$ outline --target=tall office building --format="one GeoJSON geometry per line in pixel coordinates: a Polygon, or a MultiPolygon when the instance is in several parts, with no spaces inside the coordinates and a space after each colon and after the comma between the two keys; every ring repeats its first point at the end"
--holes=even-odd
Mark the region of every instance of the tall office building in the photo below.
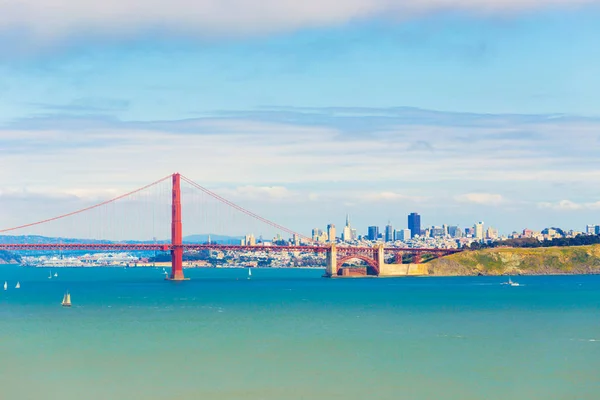
{"type": "Polygon", "coordinates": [[[336,239],[336,231],[335,226],[334,224],[330,224],[327,226],[328,242],[331,243],[335,243],[336,239]]]}
{"type": "Polygon", "coordinates": [[[342,241],[347,242],[351,241],[354,239],[352,229],[350,225],[350,221],[348,213],[346,219],[346,224],[343,229],[342,234],[342,238],[341,236],[342,241]]]}
{"type": "Polygon", "coordinates": [[[456,238],[461,236],[461,233],[459,228],[457,227],[459,226],[448,226],[448,233],[452,238],[456,238]]]}
{"type": "Polygon", "coordinates": [[[475,234],[475,238],[479,240],[483,240],[484,238],[484,222],[479,222],[474,225],[475,234]]]}
{"type": "Polygon", "coordinates": [[[385,242],[393,242],[394,240],[394,231],[392,226],[391,223],[387,223],[389,224],[385,227],[385,236],[384,238],[385,242]]]}
{"type": "Polygon", "coordinates": [[[368,239],[373,241],[378,239],[379,233],[379,228],[376,226],[369,226],[368,229],[368,239]]]}
{"type": "Polygon", "coordinates": [[[401,229],[403,230],[396,231],[396,240],[399,240],[405,242],[411,239],[411,231],[408,229],[401,229]]]}
{"type": "Polygon", "coordinates": [[[417,213],[412,212],[414,213],[409,214],[408,217],[408,229],[410,229],[411,233],[411,237],[415,237],[416,235],[420,235],[421,231],[421,226],[420,215],[417,213]]]}

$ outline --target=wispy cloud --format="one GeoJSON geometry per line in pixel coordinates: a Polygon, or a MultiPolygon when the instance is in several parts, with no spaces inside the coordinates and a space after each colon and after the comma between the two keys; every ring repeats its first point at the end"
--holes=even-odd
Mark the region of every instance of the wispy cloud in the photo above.
{"type": "Polygon", "coordinates": [[[17,30],[28,33],[39,41],[57,39],[78,33],[97,34],[109,37],[134,35],[140,32],[161,29],[187,35],[191,34],[212,35],[232,35],[291,30],[301,28],[337,24],[374,17],[402,20],[416,15],[443,10],[465,11],[485,14],[496,13],[506,14],[526,10],[556,6],[570,7],[588,4],[598,4],[597,0],[376,0],[308,0],[300,2],[292,0],[239,0],[226,2],[218,0],[182,0],[160,1],[130,0],[123,1],[107,0],[100,3],[92,0],[6,0],[0,3],[0,30],[17,30]]]}
{"type": "MultiPolygon", "coordinates": [[[[483,217],[474,215],[470,207],[456,207],[460,203],[488,206],[488,210],[525,209],[554,216],[553,209],[593,210],[599,197],[600,169],[597,156],[600,146],[597,136],[600,120],[565,116],[550,120],[548,115],[528,116],[463,114],[411,109],[341,109],[285,110],[292,118],[286,123],[278,114],[281,110],[246,111],[175,121],[123,121],[107,117],[47,116],[16,121],[0,128],[0,191],[23,190],[24,195],[39,193],[61,193],[82,204],[94,196],[103,197],[137,187],[173,172],[178,171],[222,195],[251,208],[274,214],[287,203],[317,218],[351,209],[387,218],[398,213],[423,209],[448,215],[463,213],[470,223],[483,217]],[[565,187],[577,191],[577,203],[562,203],[565,187]],[[435,151],[411,151],[411,143],[429,142],[435,151]],[[352,122],[364,125],[364,133],[358,133],[352,126],[352,122]]],[[[31,207],[31,214],[47,217],[42,207],[31,207]]],[[[2,207],[9,211],[17,203],[13,202],[2,207]]],[[[297,217],[300,224],[316,224],[297,217]]]]}
{"type": "Polygon", "coordinates": [[[462,203],[470,203],[484,205],[499,205],[507,202],[502,195],[489,193],[468,193],[466,194],[462,194],[454,197],[455,200],[462,203]]]}
{"type": "Polygon", "coordinates": [[[545,209],[550,209],[560,211],[565,211],[588,210],[596,210],[600,209],[600,201],[583,203],[579,203],[568,200],[562,200],[554,203],[548,202],[542,202],[538,203],[538,207],[545,209]]]}

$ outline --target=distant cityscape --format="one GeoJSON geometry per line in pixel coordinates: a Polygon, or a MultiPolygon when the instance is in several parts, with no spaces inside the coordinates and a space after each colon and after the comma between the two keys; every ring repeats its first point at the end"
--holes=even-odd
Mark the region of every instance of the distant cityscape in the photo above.
{"type": "MultiPolygon", "coordinates": [[[[407,216],[406,228],[396,229],[390,222],[382,229],[376,225],[369,226],[364,234],[358,234],[357,229],[352,226],[350,216],[346,215],[346,222],[339,235],[334,224],[327,224],[326,229],[314,228],[310,239],[295,235],[291,238],[287,239],[278,234],[270,240],[250,234],[240,238],[221,236],[215,242],[211,241],[211,235],[205,236],[205,243],[233,243],[245,246],[268,246],[286,245],[305,246],[333,244],[348,246],[374,246],[381,243],[388,247],[417,248],[438,248],[455,249],[471,247],[475,244],[490,244],[512,239],[523,239],[543,241],[564,238],[573,238],[583,235],[600,235],[600,225],[587,225],[584,231],[566,230],[555,227],[551,227],[538,231],[527,229],[507,235],[499,235],[498,230],[480,221],[469,227],[462,228],[455,225],[447,225],[422,227],[420,214],[413,212],[407,216]]],[[[287,253],[274,253],[266,251],[230,252],[218,250],[202,250],[194,252],[186,253],[184,264],[189,267],[322,267],[324,260],[322,256],[298,251],[287,253]]],[[[99,253],[90,254],[65,253],[61,254],[27,255],[22,257],[22,263],[26,265],[48,267],[82,267],[105,266],[136,267],[170,267],[170,259],[168,254],[99,253]]]]}
{"type": "Polygon", "coordinates": [[[422,227],[420,214],[413,212],[408,215],[406,228],[397,229],[389,222],[381,231],[378,225],[369,226],[365,234],[359,235],[356,230],[351,224],[349,215],[346,216],[346,223],[339,238],[336,234],[336,228],[334,224],[328,224],[325,230],[314,228],[312,232],[312,240],[318,243],[341,243],[349,245],[373,245],[377,243],[385,243],[393,247],[446,248],[462,248],[470,246],[473,242],[482,243],[489,243],[511,239],[536,239],[540,241],[562,238],[573,238],[579,235],[600,235],[600,225],[587,225],[585,231],[565,230],[555,227],[549,227],[539,231],[524,229],[520,232],[515,231],[508,235],[499,235],[498,230],[490,226],[486,226],[483,221],[476,222],[473,226],[462,228],[458,226],[445,224],[438,226],[422,227]]]}

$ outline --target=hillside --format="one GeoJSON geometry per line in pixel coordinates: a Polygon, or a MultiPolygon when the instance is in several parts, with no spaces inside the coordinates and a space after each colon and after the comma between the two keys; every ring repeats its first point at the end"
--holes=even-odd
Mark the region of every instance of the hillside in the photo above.
{"type": "Polygon", "coordinates": [[[3,250],[0,250],[0,264],[17,264],[21,262],[21,258],[17,255],[3,250]]]}
{"type": "Polygon", "coordinates": [[[600,273],[600,245],[591,245],[589,246],[530,248],[496,248],[473,251],[467,251],[434,260],[427,264],[429,275],[447,276],[468,275],[532,275],[555,274],[585,274],[600,273]]]}

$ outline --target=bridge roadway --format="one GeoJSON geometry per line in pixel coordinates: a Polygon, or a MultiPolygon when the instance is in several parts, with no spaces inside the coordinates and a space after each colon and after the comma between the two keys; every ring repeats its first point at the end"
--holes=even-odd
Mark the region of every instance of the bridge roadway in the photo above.
{"type": "MultiPolygon", "coordinates": [[[[104,251],[170,251],[175,247],[171,244],[117,243],[30,243],[26,244],[12,243],[0,243],[0,250],[15,251],[33,251],[56,250],[77,251],[81,250],[104,251]]],[[[295,252],[293,251],[320,253],[326,253],[331,250],[331,245],[321,246],[269,246],[255,245],[256,246],[245,245],[200,244],[181,244],[184,251],[214,250],[227,251],[251,251],[260,252],[264,251],[287,252],[295,252]]],[[[421,248],[410,248],[384,247],[383,251],[394,253],[425,254],[446,255],[462,251],[457,249],[421,248]]],[[[375,251],[375,247],[355,246],[357,247],[345,246],[336,246],[336,252],[349,255],[375,251]]]]}

